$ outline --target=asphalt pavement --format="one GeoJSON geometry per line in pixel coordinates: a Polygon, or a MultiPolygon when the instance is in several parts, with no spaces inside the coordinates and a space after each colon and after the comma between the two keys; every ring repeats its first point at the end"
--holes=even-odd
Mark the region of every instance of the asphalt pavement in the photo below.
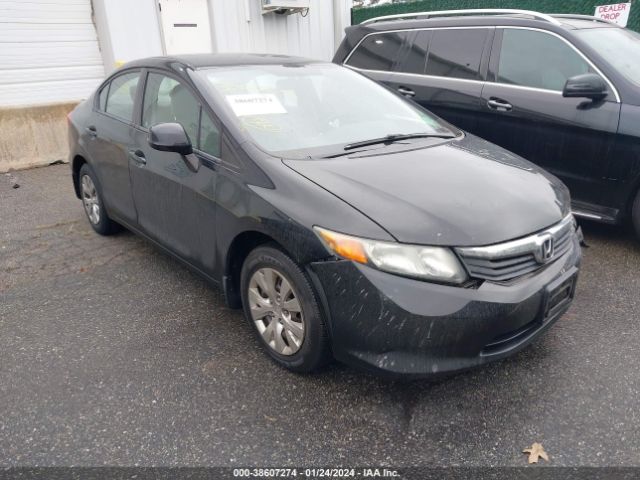
{"type": "Polygon", "coordinates": [[[127,231],[107,239],[93,233],[73,192],[67,164],[15,173],[21,188],[13,189],[5,176],[0,177],[0,466],[201,465],[221,466],[262,465],[525,466],[522,449],[540,441],[550,456],[550,466],[640,466],[640,245],[627,230],[583,223],[587,244],[575,302],[570,311],[540,340],[513,358],[440,381],[394,382],[370,376],[336,363],[315,375],[293,375],[275,365],[267,358],[240,312],[224,307],[222,293],[146,242],[127,231]]]}

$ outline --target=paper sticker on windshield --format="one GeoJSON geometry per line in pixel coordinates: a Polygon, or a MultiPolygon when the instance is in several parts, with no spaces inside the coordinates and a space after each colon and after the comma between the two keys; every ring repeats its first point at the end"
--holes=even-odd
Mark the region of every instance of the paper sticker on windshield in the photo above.
{"type": "Polygon", "coordinates": [[[226,98],[235,113],[239,117],[244,116],[255,115],[276,114],[287,113],[284,107],[279,100],[274,94],[240,94],[236,95],[227,95],[226,98]]]}

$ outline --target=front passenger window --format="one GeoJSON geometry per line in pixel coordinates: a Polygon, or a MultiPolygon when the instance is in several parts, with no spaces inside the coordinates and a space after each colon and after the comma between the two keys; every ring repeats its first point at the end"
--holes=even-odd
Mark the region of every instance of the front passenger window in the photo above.
{"type": "Polygon", "coordinates": [[[568,78],[591,71],[589,64],[572,48],[563,40],[545,32],[519,29],[504,29],[498,71],[498,82],[521,86],[558,91],[562,91],[568,78]]]}

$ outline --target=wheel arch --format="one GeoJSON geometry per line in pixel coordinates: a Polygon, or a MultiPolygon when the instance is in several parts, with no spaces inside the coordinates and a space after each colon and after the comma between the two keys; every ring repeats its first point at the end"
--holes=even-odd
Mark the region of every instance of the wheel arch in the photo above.
{"type": "Polygon", "coordinates": [[[271,243],[277,245],[285,254],[292,256],[283,245],[271,236],[263,232],[256,230],[246,230],[236,235],[231,242],[227,251],[224,261],[223,288],[226,302],[229,307],[234,308],[241,308],[242,304],[240,290],[240,275],[244,261],[251,251],[258,247],[258,246],[271,243]]]}

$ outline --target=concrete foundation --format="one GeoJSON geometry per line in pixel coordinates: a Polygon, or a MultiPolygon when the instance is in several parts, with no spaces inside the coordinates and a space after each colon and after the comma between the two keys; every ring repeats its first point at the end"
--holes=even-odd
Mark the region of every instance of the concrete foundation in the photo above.
{"type": "Polygon", "coordinates": [[[75,107],[76,103],[58,104],[22,108],[0,108],[0,173],[14,170],[46,165],[58,161],[68,161],[67,114],[75,107]]]}

